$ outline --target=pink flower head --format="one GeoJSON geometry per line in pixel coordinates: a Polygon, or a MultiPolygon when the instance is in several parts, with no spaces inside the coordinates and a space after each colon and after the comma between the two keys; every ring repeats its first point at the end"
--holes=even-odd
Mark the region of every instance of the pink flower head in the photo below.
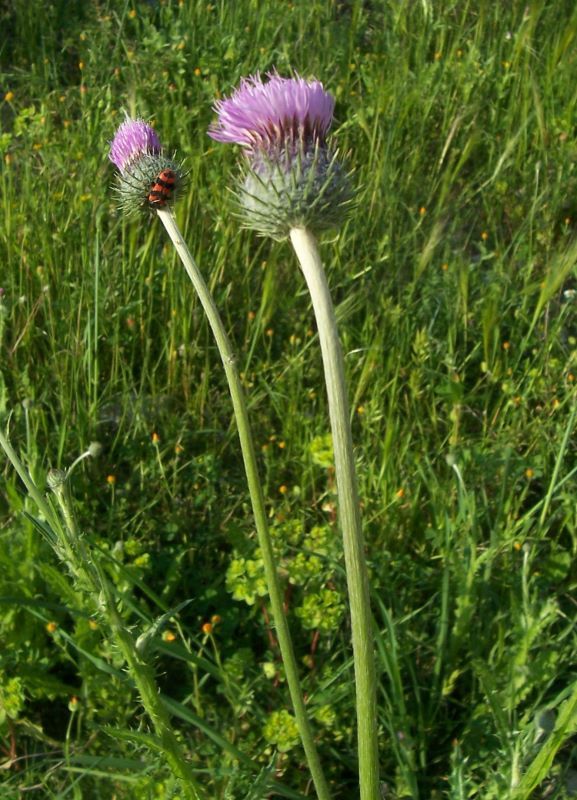
{"type": "Polygon", "coordinates": [[[145,154],[156,155],[161,154],[161,146],[159,138],[153,128],[141,119],[135,119],[127,118],[119,127],[110,146],[109,158],[122,174],[136,159],[145,154]]]}
{"type": "Polygon", "coordinates": [[[262,146],[269,151],[298,143],[305,145],[323,143],[332,122],[335,101],[318,80],[308,81],[300,77],[284,78],[273,72],[268,75],[268,81],[264,83],[259,74],[241,80],[240,85],[229,98],[217,101],[214,107],[219,119],[209,128],[208,134],[217,141],[239,144],[252,151],[262,146]]]}

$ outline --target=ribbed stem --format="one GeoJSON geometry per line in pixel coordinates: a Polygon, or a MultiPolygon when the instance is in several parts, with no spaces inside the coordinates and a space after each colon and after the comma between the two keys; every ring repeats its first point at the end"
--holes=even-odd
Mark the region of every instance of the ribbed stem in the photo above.
{"type": "Polygon", "coordinates": [[[298,729],[314,784],[319,800],[331,800],[331,795],[323,772],[305,707],[290,633],[283,606],[283,602],[269,530],[261,484],[258,473],[256,456],[249,423],[248,411],[234,353],[221,318],[208,288],[181,234],[173,214],[169,209],[161,209],[158,214],[170,237],[198,296],[207,318],[217,345],[227,378],[235,416],[254,517],[258,540],[262,554],[265,574],[276,631],[298,729]]]}
{"type": "Polygon", "coordinates": [[[128,666],[128,672],[134,680],[143,706],[152,722],[162,750],[174,774],[181,779],[180,789],[188,800],[201,800],[205,797],[194,775],[192,768],[185,758],[180,744],[173,731],[168,713],[163,705],[156,683],[153,669],[140,658],[133,636],[127,629],[116,607],[116,602],[106,576],[101,573],[100,580],[106,608],[107,617],[117,644],[128,666]]]}
{"type": "Polygon", "coordinates": [[[334,452],[340,526],[342,531],[350,608],[355,676],[358,738],[360,800],[377,800],[380,796],[377,733],[376,683],[374,647],[368,578],[361,521],[343,357],[332,301],[315,238],[306,228],[293,228],[290,233],[290,239],[298,259],[311,296],[320,341],[328,400],[334,452]]]}
{"type": "Polygon", "coordinates": [[[53,511],[42,494],[38,489],[6,437],[0,429],[0,445],[26,487],[29,494],[46,520],[51,520],[53,517],[53,511]]]}

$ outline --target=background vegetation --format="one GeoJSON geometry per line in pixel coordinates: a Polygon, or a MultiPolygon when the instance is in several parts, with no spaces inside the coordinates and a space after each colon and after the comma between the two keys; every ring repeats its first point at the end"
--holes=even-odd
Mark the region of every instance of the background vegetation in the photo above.
{"type": "MultiPolygon", "coordinates": [[[[307,293],[289,246],[258,239],[232,219],[229,190],[238,154],[206,137],[214,99],[257,70],[318,77],[337,98],[335,137],[356,172],[359,204],[342,232],[322,245],[345,345],[378,640],[383,798],[507,799],[552,730],[576,677],[575,605],[577,531],[575,422],[577,361],[576,196],[577,11],[574,2],[345,0],[133,2],[50,2],[14,0],[0,4],[1,107],[0,421],[41,486],[50,467],[66,467],[96,439],[104,453],[75,472],[74,489],[81,526],[106,563],[128,623],[137,634],[170,608],[191,601],[154,636],[154,663],[181,739],[211,796],[229,800],[312,796],[268,613],[228,394],[209,332],[183,272],[156,219],[127,224],[116,213],[107,148],[124,110],[153,121],[165,143],[186,159],[190,185],[177,215],[229,325],[242,364],[303,680],[324,763],[340,800],[356,796],[351,653],[320,358],[307,293]]],[[[178,795],[159,757],[147,749],[136,696],[90,600],[75,588],[24,512],[33,512],[12,469],[3,465],[0,504],[0,781],[2,798],[170,798],[178,795]]],[[[574,716],[569,716],[551,769],[532,797],[575,797],[574,716]]]]}

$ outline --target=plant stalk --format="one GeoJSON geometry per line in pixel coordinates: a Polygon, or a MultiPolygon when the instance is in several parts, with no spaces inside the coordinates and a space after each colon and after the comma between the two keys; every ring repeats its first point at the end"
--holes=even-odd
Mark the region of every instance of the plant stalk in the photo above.
{"type": "Polygon", "coordinates": [[[248,410],[234,352],[215,303],[195,261],[182,237],[175,218],[170,209],[158,209],[158,214],[179,256],[203,307],[216,342],[226,375],[234,411],[252,506],[259,545],[262,553],[265,574],[277,636],[297,725],[317,795],[319,800],[331,800],[331,794],[321,765],[303,698],[291,637],[283,605],[283,601],[267,519],[264,498],[258,472],[256,456],[249,421],[248,410]]]}
{"type": "Polygon", "coordinates": [[[205,796],[201,790],[193,771],[185,757],[180,744],[172,728],[169,716],[162,702],[156,683],[153,669],[140,657],[132,634],[128,631],[117,608],[111,588],[106,577],[101,573],[100,578],[108,619],[118,646],[128,666],[129,674],[133,677],[139,693],[142,704],[152,722],[162,750],[174,774],[181,779],[181,789],[188,800],[202,800],[205,796]]]}
{"type": "Polygon", "coordinates": [[[156,683],[153,669],[139,656],[133,636],[128,630],[118,610],[113,592],[108,579],[99,565],[89,557],[76,523],[68,482],[65,481],[53,489],[71,542],[76,545],[77,553],[82,562],[79,566],[79,573],[89,578],[96,596],[100,595],[106,616],[116,642],[126,662],[130,676],[134,679],[142,704],[152,723],[159,741],[159,745],[172,771],[182,781],[181,788],[188,800],[203,800],[204,796],[171,726],[169,715],[163,705],[156,683]]]}
{"type": "Polygon", "coordinates": [[[66,560],[71,571],[86,589],[92,590],[95,599],[102,594],[104,609],[113,633],[138,689],[142,703],[154,726],[162,750],[172,770],[182,781],[182,788],[187,800],[204,800],[190,765],[186,762],[179,743],[172,729],[167,711],[162,704],[152,670],[139,656],[132,636],[125,626],[117,608],[109,582],[98,565],[90,556],[77,527],[67,480],[58,481],[52,488],[64,523],[63,528],[55,511],[47,501],[32,479],[4,434],[0,430],[0,445],[25,485],[28,492],[54,533],[54,548],[58,556],[66,560]]]}
{"type": "Polygon", "coordinates": [[[340,526],[342,531],[350,609],[356,690],[357,724],[360,800],[376,800],[380,797],[377,731],[376,675],[368,574],[365,557],[350,421],[343,356],[332,302],[315,237],[306,228],[292,228],[290,238],[310,293],[318,328],[327,391],[334,452],[340,526]]]}

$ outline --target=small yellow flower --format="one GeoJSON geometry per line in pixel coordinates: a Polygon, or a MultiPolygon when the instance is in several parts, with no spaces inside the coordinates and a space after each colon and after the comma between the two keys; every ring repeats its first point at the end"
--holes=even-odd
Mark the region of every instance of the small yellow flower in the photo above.
{"type": "Polygon", "coordinates": [[[481,234],[481,238],[483,241],[487,241],[489,237],[489,235],[487,231],[482,231],[481,234]]]}
{"type": "Polygon", "coordinates": [[[88,624],[90,629],[93,630],[97,630],[98,628],[98,623],[97,621],[93,619],[89,619],[88,624]]]}
{"type": "Polygon", "coordinates": [[[77,696],[72,696],[70,699],[68,706],[69,710],[73,713],[77,711],[80,705],[80,702],[77,696]]]}
{"type": "Polygon", "coordinates": [[[211,635],[213,631],[213,627],[212,623],[208,622],[207,622],[203,624],[201,629],[204,634],[207,635],[211,635]]]}
{"type": "Polygon", "coordinates": [[[176,634],[172,631],[168,630],[163,633],[162,637],[163,641],[167,642],[168,643],[174,642],[177,638],[176,634]]]}
{"type": "Polygon", "coordinates": [[[555,411],[558,407],[559,407],[560,403],[559,399],[556,397],[554,397],[552,401],[552,406],[555,411]]]}
{"type": "Polygon", "coordinates": [[[78,63],[78,67],[81,71],[82,70],[85,68],[85,62],[81,61],[79,61],[78,63]]]}
{"type": "Polygon", "coordinates": [[[274,330],[271,328],[267,328],[269,329],[266,329],[265,333],[268,338],[272,337],[274,333],[274,330]]]}
{"type": "Polygon", "coordinates": [[[288,487],[284,484],[279,487],[279,493],[283,494],[281,495],[286,495],[288,492],[288,487]]]}
{"type": "Polygon", "coordinates": [[[436,51],[434,55],[434,60],[437,61],[441,60],[442,56],[442,52],[440,51],[436,51]]]}
{"type": "Polygon", "coordinates": [[[216,614],[213,614],[211,618],[211,622],[213,625],[217,625],[218,624],[222,621],[222,617],[220,615],[216,614]]]}
{"type": "Polygon", "coordinates": [[[511,346],[509,341],[505,341],[502,345],[503,350],[507,351],[509,350],[511,346]]]}
{"type": "Polygon", "coordinates": [[[502,65],[504,69],[509,69],[511,66],[511,62],[506,60],[502,62],[502,65]]]}
{"type": "Polygon", "coordinates": [[[565,217],[564,221],[565,225],[569,225],[571,222],[571,218],[569,217],[565,217]]]}
{"type": "Polygon", "coordinates": [[[178,455],[184,452],[184,448],[179,444],[177,443],[175,446],[175,453],[178,455]]]}
{"type": "Polygon", "coordinates": [[[131,19],[135,19],[137,17],[137,13],[136,9],[131,9],[128,13],[128,17],[131,19]]]}
{"type": "Polygon", "coordinates": [[[15,97],[15,96],[14,92],[10,91],[9,91],[5,93],[4,100],[9,103],[13,101],[15,97]]]}
{"type": "Polygon", "coordinates": [[[356,409],[358,414],[362,416],[365,412],[366,409],[365,409],[364,405],[360,404],[356,409]]]}
{"type": "Polygon", "coordinates": [[[567,376],[568,383],[569,382],[573,382],[575,381],[575,377],[573,373],[569,373],[567,376]]]}
{"type": "Polygon", "coordinates": [[[286,447],[286,442],[284,441],[279,441],[277,444],[277,446],[281,449],[285,449],[286,447]]]}
{"type": "Polygon", "coordinates": [[[159,435],[155,432],[153,432],[151,438],[152,444],[154,445],[158,445],[160,441],[160,439],[159,435]]]}
{"type": "Polygon", "coordinates": [[[534,470],[531,468],[527,468],[525,471],[525,477],[530,480],[531,479],[534,477],[534,470]]]}
{"type": "Polygon", "coordinates": [[[424,216],[425,215],[427,210],[425,206],[421,206],[419,209],[419,214],[420,216],[424,216]]]}
{"type": "Polygon", "coordinates": [[[444,271],[447,271],[449,267],[448,263],[444,263],[441,265],[441,269],[444,271]]]}
{"type": "Polygon", "coordinates": [[[53,634],[57,629],[58,625],[55,621],[51,621],[46,624],[46,630],[49,634],[53,634]]]}
{"type": "Polygon", "coordinates": [[[405,497],[405,492],[404,488],[401,487],[396,491],[395,496],[397,499],[401,499],[405,497]]]}
{"type": "Polygon", "coordinates": [[[200,77],[202,73],[201,69],[198,67],[194,69],[193,73],[196,77],[200,77]]]}
{"type": "Polygon", "coordinates": [[[513,545],[513,548],[518,552],[521,550],[522,546],[520,542],[519,541],[515,541],[513,545]]]}
{"type": "Polygon", "coordinates": [[[256,314],[254,311],[250,311],[247,313],[247,317],[248,321],[252,322],[256,318],[256,314]]]}
{"type": "Polygon", "coordinates": [[[116,476],[112,474],[108,474],[110,475],[107,475],[106,480],[107,484],[111,486],[114,486],[116,482],[116,476]]]}

